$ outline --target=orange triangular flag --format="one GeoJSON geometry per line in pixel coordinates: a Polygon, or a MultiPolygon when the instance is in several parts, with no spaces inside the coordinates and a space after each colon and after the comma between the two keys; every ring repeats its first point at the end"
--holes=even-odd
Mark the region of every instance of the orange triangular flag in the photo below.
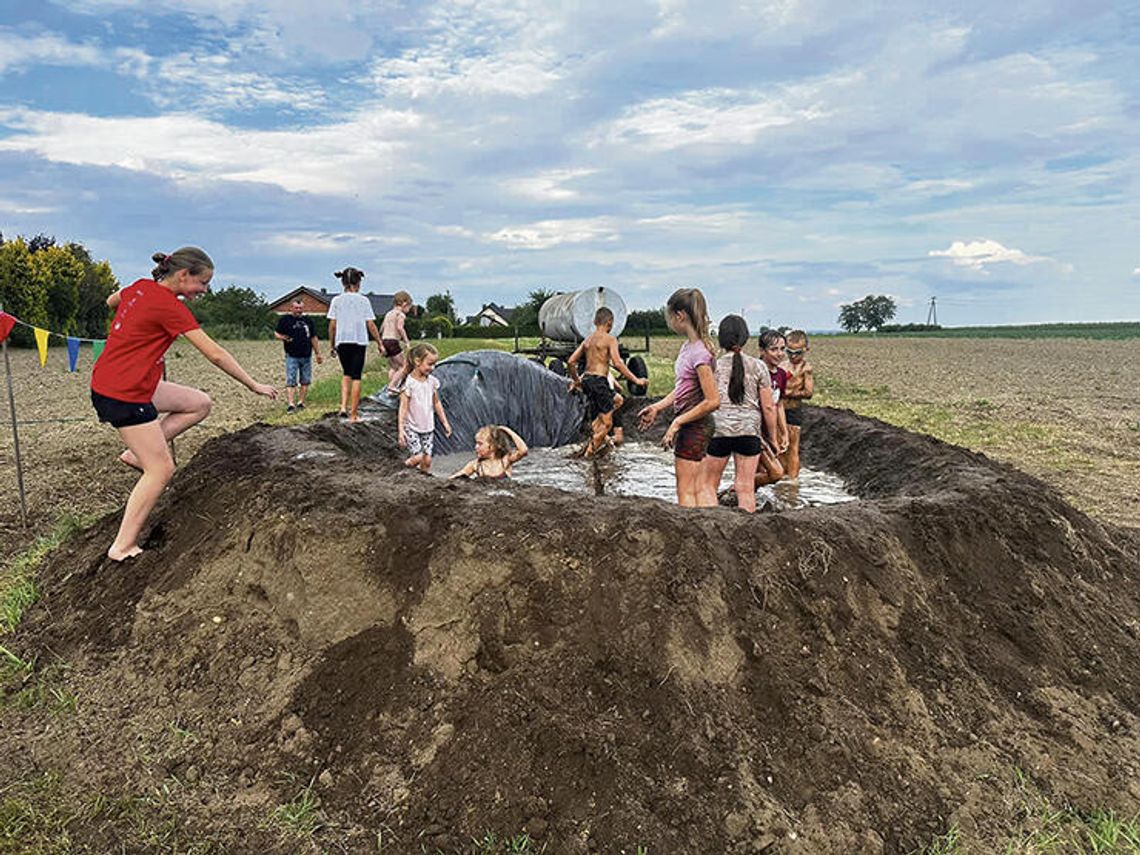
{"type": "Polygon", "coordinates": [[[34,334],[42,368],[46,365],[48,340],[49,331],[36,327],[34,327],[34,334]]]}

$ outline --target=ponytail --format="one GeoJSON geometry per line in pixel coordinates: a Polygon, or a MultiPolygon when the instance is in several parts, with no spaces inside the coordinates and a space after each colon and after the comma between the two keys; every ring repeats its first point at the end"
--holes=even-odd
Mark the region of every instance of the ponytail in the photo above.
{"type": "Polygon", "coordinates": [[[199,276],[208,271],[214,270],[214,264],[210,257],[202,250],[196,247],[187,246],[181,248],[170,254],[157,252],[152,255],[152,259],[156,264],[151,273],[151,278],[157,281],[161,281],[171,274],[183,269],[188,270],[191,276],[199,276]]]}
{"type": "Polygon", "coordinates": [[[744,318],[738,315],[730,315],[723,318],[718,327],[718,340],[722,349],[733,353],[733,363],[728,388],[729,399],[734,404],[741,404],[744,400],[744,383],[745,371],[741,349],[748,341],[748,331],[747,324],[744,318]]]}
{"type": "Polygon", "coordinates": [[[343,270],[334,272],[334,277],[340,280],[343,286],[346,290],[351,290],[359,288],[361,281],[365,275],[363,271],[353,267],[347,267],[343,270]]]}

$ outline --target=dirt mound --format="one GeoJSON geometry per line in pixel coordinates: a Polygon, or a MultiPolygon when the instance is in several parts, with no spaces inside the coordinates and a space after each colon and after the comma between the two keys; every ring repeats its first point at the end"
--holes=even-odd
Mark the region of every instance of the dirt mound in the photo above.
{"type": "MultiPolygon", "coordinates": [[[[724,508],[693,512],[659,501],[570,495],[546,488],[441,482],[404,470],[388,423],[251,429],[212,441],[181,471],[158,510],[146,555],[121,569],[99,560],[118,520],[110,517],[51,556],[37,604],[9,646],[22,655],[62,660],[79,709],[64,719],[5,712],[0,767],[15,778],[54,769],[71,791],[119,798],[160,791],[182,834],[234,851],[463,852],[472,836],[528,832],[552,853],[602,853],[905,852],[956,825],[982,850],[1007,827],[1024,782],[1062,803],[1134,813],[1139,808],[1140,548],[1135,531],[1103,528],[1071,508],[1041,483],[986,458],[844,412],[812,408],[805,429],[805,462],[843,475],[863,502],[751,517],[724,508]],[[324,825],[309,838],[289,838],[269,817],[303,790],[317,803],[324,825]]],[[[101,852],[128,838],[128,851],[159,851],[105,812],[83,812],[68,825],[73,843],[101,852]]]]}

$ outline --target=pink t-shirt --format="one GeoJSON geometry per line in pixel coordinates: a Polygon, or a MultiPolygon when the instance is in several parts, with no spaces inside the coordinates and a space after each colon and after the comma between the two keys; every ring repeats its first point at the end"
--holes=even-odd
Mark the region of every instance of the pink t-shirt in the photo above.
{"type": "Polygon", "coordinates": [[[440,385],[439,379],[430,375],[423,381],[417,379],[414,374],[409,374],[406,379],[402,394],[409,397],[405,423],[406,429],[420,433],[431,433],[435,430],[434,407],[434,396],[440,385]]]}
{"type": "Polygon", "coordinates": [[[716,364],[715,358],[702,341],[686,341],[682,346],[675,362],[674,410],[677,415],[682,414],[703,400],[697,369],[700,365],[708,365],[715,378],[716,364]]]}

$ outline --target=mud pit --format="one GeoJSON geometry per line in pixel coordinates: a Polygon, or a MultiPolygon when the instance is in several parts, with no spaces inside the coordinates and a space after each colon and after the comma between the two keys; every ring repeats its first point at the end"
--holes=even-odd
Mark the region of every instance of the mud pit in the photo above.
{"type": "MultiPolygon", "coordinates": [[[[726,508],[693,512],[662,501],[591,497],[517,483],[506,496],[485,485],[441,481],[404,470],[389,419],[351,427],[328,420],[306,428],[255,428],[211,441],[178,476],[158,509],[146,556],[122,569],[99,560],[118,522],[110,516],[50,557],[41,596],[8,648],[68,663],[66,685],[81,701],[70,719],[4,712],[0,768],[15,779],[54,770],[74,793],[125,797],[162,790],[189,839],[210,839],[232,851],[297,852],[309,844],[281,836],[266,818],[311,781],[326,823],[312,843],[328,851],[383,852],[464,851],[471,836],[528,832],[552,853],[631,852],[641,844],[651,853],[906,852],[957,824],[965,841],[987,852],[1019,817],[1014,769],[1056,803],[1134,813],[1139,809],[1140,539],[1136,530],[1100,526],[1067,505],[1040,482],[974,454],[843,412],[811,408],[805,426],[805,463],[842,476],[863,501],[751,517],[726,508]]],[[[130,829],[83,813],[69,825],[73,842],[96,852],[117,848],[130,829]]]]}

